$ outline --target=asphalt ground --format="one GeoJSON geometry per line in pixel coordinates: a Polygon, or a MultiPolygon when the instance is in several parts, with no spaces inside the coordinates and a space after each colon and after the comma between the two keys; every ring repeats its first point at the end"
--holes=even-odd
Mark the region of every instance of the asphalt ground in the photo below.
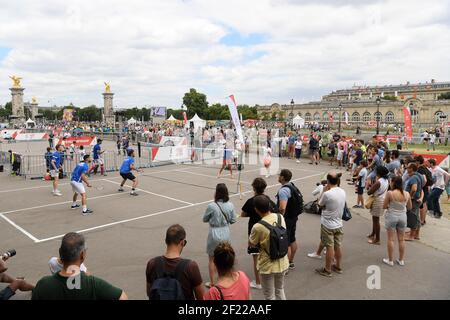
{"type": "MultiPolygon", "coordinates": [[[[222,179],[217,179],[215,166],[170,165],[146,169],[139,177],[139,197],[130,196],[128,192],[118,194],[117,189],[121,178],[118,173],[108,173],[107,177],[91,176],[93,188],[88,189],[88,206],[94,210],[94,215],[83,217],[79,210],[70,210],[72,194],[68,179],[61,180],[62,198],[51,195],[51,182],[0,175],[0,251],[12,248],[17,249],[17,255],[8,261],[8,273],[14,276],[23,276],[33,284],[50,272],[47,263],[50,257],[57,256],[61,237],[69,231],[81,231],[86,235],[88,250],[86,264],[90,272],[125,290],[131,299],[146,299],[145,285],[145,271],[147,260],[165,252],[164,238],[167,227],[176,223],[183,225],[187,232],[188,243],[182,256],[198,262],[204,281],[208,281],[206,246],[208,225],[202,222],[202,217],[208,203],[212,201],[216,184],[220,182],[226,183],[238,214],[246,199],[252,196],[250,183],[256,177],[261,176],[260,165],[246,165],[241,174],[243,195],[239,195],[236,174],[232,180],[225,171],[222,179]]],[[[450,299],[450,291],[450,254],[418,242],[406,244],[406,266],[389,267],[381,262],[386,255],[386,234],[382,227],[382,246],[369,245],[365,236],[371,229],[370,221],[358,214],[344,224],[343,259],[343,275],[334,274],[332,278],[324,278],[313,271],[325,262],[309,258],[305,255],[315,250],[319,242],[320,216],[303,213],[299,219],[297,233],[300,247],[295,259],[296,269],[287,276],[285,291],[288,299],[450,299]],[[368,289],[367,280],[370,275],[366,271],[372,266],[380,267],[381,289],[368,289]]],[[[312,166],[304,158],[299,165],[292,160],[281,159],[278,168],[290,168],[293,172],[293,180],[303,193],[305,202],[312,200],[311,192],[324,173],[331,169],[327,164],[312,166]]],[[[247,243],[247,219],[239,218],[237,223],[231,226],[232,243],[237,255],[237,267],[253,279],[252,258],[246,253],[247,243]]],[[[273,168],[275,174],[267,179],[268,188],[266,193],[273,198],[279,187],[276,174],[277,168],[273,168]]],[[[357,199],[351,187],[346,187],[348,204],[353,205],[357,199]]],[[[263,299],[262,291],[252,290],[254,299],[263,299]]],[[[29,299],[29,293],[17,293],[16,299],[29,299]]]]}

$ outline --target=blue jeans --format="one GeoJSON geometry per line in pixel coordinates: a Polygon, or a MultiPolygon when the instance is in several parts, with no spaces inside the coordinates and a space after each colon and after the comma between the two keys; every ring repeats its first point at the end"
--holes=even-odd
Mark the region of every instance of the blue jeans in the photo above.
{"type": "Polygon", "coordinates": [[[440,215],[442,214],[439,202],[440,197],[444,190],[438,188],[434,188],[429,195],[427,203],[428,207],[428,210],[434,211],[435,214],[439,214],[440,215]]]}

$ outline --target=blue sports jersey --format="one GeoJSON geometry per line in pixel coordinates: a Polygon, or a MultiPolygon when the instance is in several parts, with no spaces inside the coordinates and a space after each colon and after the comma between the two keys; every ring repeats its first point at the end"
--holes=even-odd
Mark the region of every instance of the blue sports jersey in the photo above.
{"type": "MultiPolygon", "coordinates": [[[[56,151],[52,153],[51,160],[55,162],[56,167],[58,170],[61,166],[62,162],[61,156],[61,153],[57,151],[56,151]]],[[[51,169],[54,169],[52,165],[51,169]]]]}
{"type": "Polygon", "coordinates": [[[81,163],[79,163],[75,168],[72,173],[71,181],[80,182],[81,182],[81,180],[82,174],[87,173],[89,169],[89,167],[87,163],[83,162],[81,163]]]}
{"type": "Polygon", "coordinates": [[[96,144],[93,149],[93,159],[99,159],[99,155],[98,152],[101,151],[101,147],[100,144],[96,144]]]}
{"type": "Polygon", "coordinates": [[[131,171],[131,164],[132,166],[135,162],[135,161],[133,157],[129,157],[124,160],[122,165],[120,169],[120,173],[130,173],[131,171]]]}

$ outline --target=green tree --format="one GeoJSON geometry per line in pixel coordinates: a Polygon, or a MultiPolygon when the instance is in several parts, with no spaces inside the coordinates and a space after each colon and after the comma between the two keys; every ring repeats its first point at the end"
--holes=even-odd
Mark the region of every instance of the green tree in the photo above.
{"type": "Polygon", "coordinates": [[[82,121],[101,121],[102,119],[102,110],[94,105],[89,106],[84,108],[81,108],[78,113],[78,118],[82,121]]]}
{"type": "Polygon", "coordinates": [[[438,100],[450,100],[450,92],[445,93],[441,94],[438,96],[438,100]]]}
{"type": "Polygon", "coordinates": [[[398,100],[397,97],[388,95],[386,95],[381,99],[392,101],[396,101],[398,100]]]}
{"type": "Polygon", "coordinates": [[[196,89],[191,88],[189,92],[184,95],[183,99],[183,103],[187,108],[187,116],[190,118],[196,114],[194,113],[197,113],[199,117],[204,118],[207,112],[208,106],[207,98],[206,95],[196,91],[196,89]]]}
{"type": "Polygon", "coordinates": [[[7,102],[4,107],[0,109],[0,118],[4,119],[5,120],[9,118],[9,117],[12,113],[12,104],[11,102],[7,102]]]}
{"type": "Polygon", "coordinates": [[[208,120],[228,120],[230,119],[230,115],[229,110],[227,105],[221,105],[219,102],[208,107],[206,114],[203,116],[208,120]]]}
{"type": "Polygon", "coordinates": [[[178,120],[183,120],[183,116],[182,114],[183,110],[179,109],[168,109],[167,112],[167,117],[170,117],[171,115],[178,120]]]}
{"type": "Polygon", "coordinates": [[[250,107],[247,105],[240,105],[242,106],[238,106],[238,113],[242,114],[243,120],[252,119],[258,119],[257,109],[255,105],[255,107],[250,107]]]}

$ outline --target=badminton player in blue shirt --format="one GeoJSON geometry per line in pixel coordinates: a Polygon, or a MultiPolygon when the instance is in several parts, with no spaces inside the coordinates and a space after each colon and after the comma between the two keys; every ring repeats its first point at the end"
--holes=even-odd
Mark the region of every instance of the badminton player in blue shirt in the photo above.
{"type": "Polygon", "coordinates": [[[84,155],[83,161],[78,164],[75,168],[72,173],[71,179],[71,183],[72,189],[74,193],[73,197],[73,201],[71,209],[76,209],[80,207],[77,203],[77,197],[80,193],[82,200],[82,215],[85,216],[93,213],[93,211],[87,208],[87,197],[83,182],[85,183],[87,187],[91,187],[86,174],[89,170],[89,164],[91,161],[90,155],[84,155]]]}
{"type": "Polygon", "coordinates": [[[124,160],[120,168],[120,174],[123,179],[123,180],[118,190],[119,192],[123,192],[124,191],[123,187],[127,180],[131,180],[133,182],[132,189],[130,194],[134,196],[138,195],[135,190],[138,184],[138,180],[137,179],[132,173],[133,170],[139,172],[141,172],[135,168],[135,154],[133,149],[128,149],[127,152],[128,157],[124,160]]]}

